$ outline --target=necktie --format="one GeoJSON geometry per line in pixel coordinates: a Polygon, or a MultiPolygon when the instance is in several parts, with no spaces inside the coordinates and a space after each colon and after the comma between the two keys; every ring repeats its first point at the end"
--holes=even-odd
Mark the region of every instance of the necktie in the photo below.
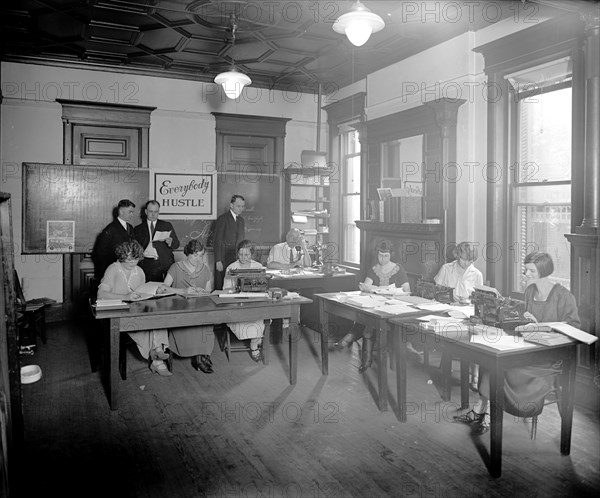
{"type": "Polygon", "coordinates": [[[155,233],[156,229],[155,224],[155,222],[151,222],[151,239],[153,240],[155,233]]]}
{"type": "Polygon", "coordinates": [[[293,263],[294,259],[294,252],[292,247],[290,247],[290,253],[289,257],[290,259],[290,263],[293,263]]]}
{"type": "Polygon", "coordinates": [[[127,232],[130,237],[133,235],[133,230],[132,226],[128,223],[126,224],[127,228],[127,232]]]}

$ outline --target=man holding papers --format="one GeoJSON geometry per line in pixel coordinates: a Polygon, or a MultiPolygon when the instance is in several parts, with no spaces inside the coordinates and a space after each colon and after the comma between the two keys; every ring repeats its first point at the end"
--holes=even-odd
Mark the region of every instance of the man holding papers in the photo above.
{"type": "Polygon", "coordinates": [[[146,220],[134,228],[134,237],[141,245],[144,249],[144,256],[138,265],[143,269],[146,276],[146,281],[159,282],[163,282],[167,271],[174,262],[174,258],[173,251],[179,247],[180,243],[171,223],[158,219],[160,207],[159,203],[154,200],[150,200],[147,204],[145,210],[146,220]]]}

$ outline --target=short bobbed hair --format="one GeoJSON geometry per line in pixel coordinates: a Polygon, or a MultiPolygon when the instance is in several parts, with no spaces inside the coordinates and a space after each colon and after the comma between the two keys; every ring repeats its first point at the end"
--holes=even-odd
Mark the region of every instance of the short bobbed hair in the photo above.
{"type": "Polygon", "coordinates": [[[198,239],[191,239],[185,246],[183,251],[185,256],[189,255],[194,254],[198,252],[203,252],[205,251],[205,247],[203,243],[198,239]]]}
{"type": "Polygon", "coordinates": [[[238,243],[236,250],[236,255],[242,249],[247,248],[249,249],[252,256],[255,254],[255,244],[249,240],[242,240],[242,241],[238,243]]]}
{"type": "Polygon", "coordinates": [[[547,252],[536,251],[529,254],[525,257],[524,264],[532,263],[536,266],[540,278],[546,277],[550,275],[554,272],[554,266],[552,258],[547,252]]]}
{"type": "Polygon", "coordinates": [[[129,259],[137,259],[138,261],[142,259],[144,251],[141,245],[137,241],[134,240],[126,242],[123,242],[117,245],[115,249],[115,253],[119,262],[123,262],[129,259]]]}
{"type": "Polygon", "coordinates": [[[375,249],[375,253],[388,253],[392,254],[393,252],[393,247],[390,241],[384,240],[383,240],[376,244],[375,249]]]}
{"type": "Polygon", "coordinates": [[[458,244],[455,248],[454,252],[456,259],[460,258],[467,261],[475,261],[478,257],[478,253],[477,249],[473,243],[465,241],[458,244]]]}

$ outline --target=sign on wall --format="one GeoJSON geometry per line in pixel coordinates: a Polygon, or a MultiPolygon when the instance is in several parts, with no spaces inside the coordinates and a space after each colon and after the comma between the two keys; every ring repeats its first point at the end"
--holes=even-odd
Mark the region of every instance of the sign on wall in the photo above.
{"type": "Polygon", "coordinates": [[[160,205],[160,217],[166,219],[216,219],[216,174],[211,173],[171,172],[153,172],[150,176],[150,194],[160,205]]]}

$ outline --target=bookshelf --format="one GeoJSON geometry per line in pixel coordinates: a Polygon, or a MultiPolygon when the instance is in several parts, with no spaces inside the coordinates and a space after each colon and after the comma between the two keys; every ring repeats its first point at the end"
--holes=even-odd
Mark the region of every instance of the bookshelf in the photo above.
{"type": "Polygon", "coordinates": [[[285,169],[286,201],[286,207],[288,211],[286,218],[289,223],[288,228],[299,228],[304,234],[310,247],[318,243],[324,244],[328,243],[330,208],[331,199],[330,192],[330,177],[332,170],[328,168],[289,167],[285,169]]]}

